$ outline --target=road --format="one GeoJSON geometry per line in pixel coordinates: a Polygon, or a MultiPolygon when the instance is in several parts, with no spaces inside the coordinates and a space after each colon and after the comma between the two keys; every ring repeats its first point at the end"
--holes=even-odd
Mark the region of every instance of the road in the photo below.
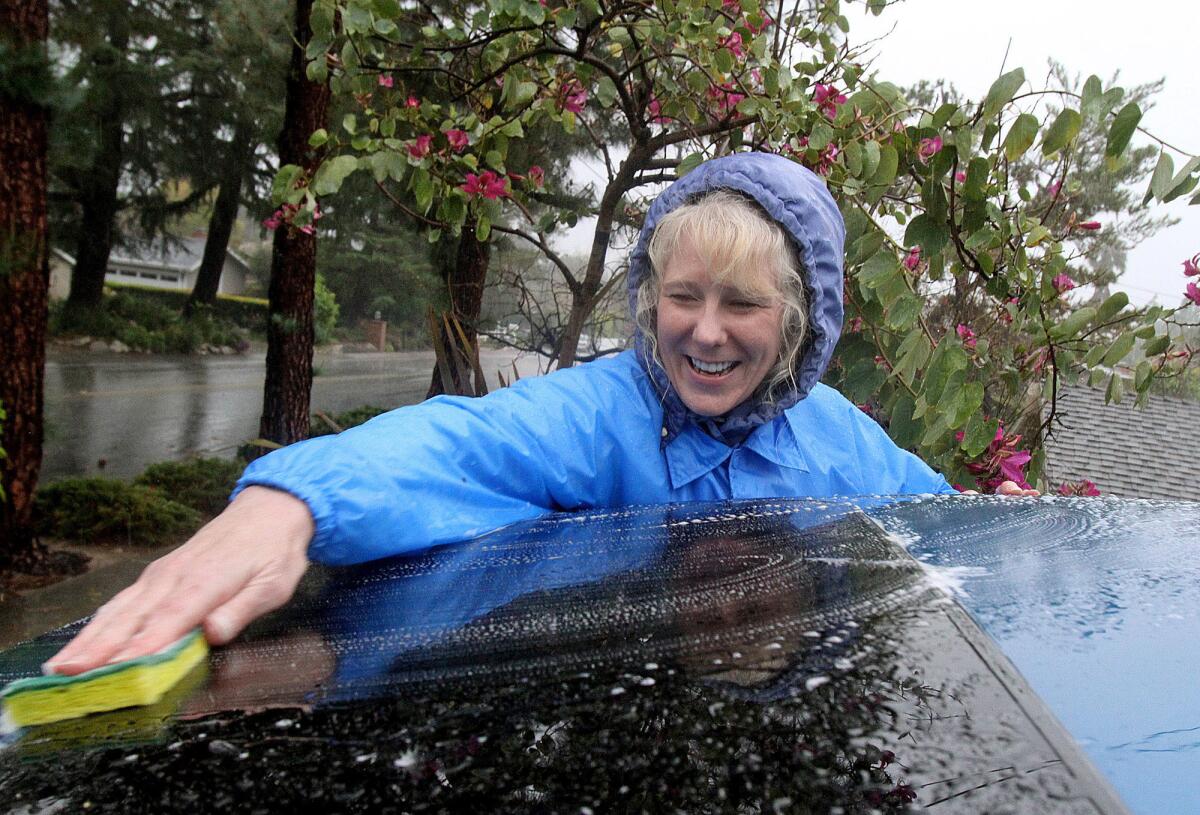
{"type": "MultiPolygon", "coordinates": [[[[258,435],[266,355],[222,356],[127,355],[52,349],[46,368],[46,435],[42,483],[69,476],[103,474],[127,479],[140,473],[148,463],[191,456],[233,456],[239,444],[258,435]]],[[[396,407],[421,401],[428,386],[435,356],[431,351],[386,353],[317,353],[312,408],[334,413],[365,405],[396,407]]],[[[491,388],[497,386],[496,371],[501,369],[509,379],[515,355],[510,351],[484,349],[480,358],[491,388]]],[[[538,374],[538,358],[526,356],[515,361],[522,377],[538,374]]]]}

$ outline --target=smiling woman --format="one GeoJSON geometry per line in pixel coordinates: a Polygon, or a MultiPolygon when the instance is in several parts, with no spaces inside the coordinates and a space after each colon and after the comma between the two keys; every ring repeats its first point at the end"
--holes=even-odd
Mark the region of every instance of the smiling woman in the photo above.
{"type": "Polygon", "coordinates": [[[104,608],[49,666],[66,674],[154,651],[200,623],[216,644],[226,643],[253,619],[287,601],[310,560],[344,565],[466,540],[508,524],[558,512],[714,500],[954,492],[947,482],[911,453],[897,448],[878,424],[821,381],[841,331],[844,222],[822,179],[793,161],[765,153],[741,153],[704,163],[671,185],[652,205],[630,260],[630,298],[637,328],[632,349],[620,355],[515,384],[481,398],[441,397],[388,413],[340,434],[295,444],[259,459],[246,470],[230,507],[180,549],[148,568],[142,578],[104,608]]]}

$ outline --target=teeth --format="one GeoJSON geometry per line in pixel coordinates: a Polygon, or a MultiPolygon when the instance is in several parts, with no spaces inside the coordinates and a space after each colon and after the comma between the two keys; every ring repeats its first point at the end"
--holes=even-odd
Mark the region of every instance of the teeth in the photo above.
{"type": "Polygon", "coordinates": [[[711,363],[700,360],[693,357],[688,357],[689,360],[696,369],[702,372],[712,374],[718,374],[723,373],[731,369],[737,363],[732,361],[711,363]]]}

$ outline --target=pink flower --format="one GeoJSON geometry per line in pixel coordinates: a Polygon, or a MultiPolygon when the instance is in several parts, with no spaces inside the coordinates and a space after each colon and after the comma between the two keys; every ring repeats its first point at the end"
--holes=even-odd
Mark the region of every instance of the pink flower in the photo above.
{"type": "Polygon", "coordinates": [[[406,101],[406,107],[411,108],[420,108],[420,102],[418,98],[413,95],[409,95],[406,101]]]}
{"type": "Polygon", "coordinates": [[[1088,479],[1083,479],[1078,482],[1064,482],[1058,487],[1057,492],[1063,496],[1084,496],[1093,497],[1101,494],[1095,483],[1088,479]]]}
{"type": "Polygon", "coordinates": [[[663,115],[661,102],[656,97],[652,97],[647,106],[647,112],[649,113],[651,122],[657,124],[665,124],[672,119],[663,115]]]}
{"type": "Polygon", "coordinates": [[[1057,198],[1061,189],[1062,181],[1060,180],[1052,183],[1047,189],[1047,194],[1052,198],[1057,198]]]}
{"type": "Polygon", "coordinates": [[[1096,231],[1101,229],[1101,224],[1097,221],[1088,221],[1077,224],[1078,228],[1089,231],[1096,231]]]}
{"type": "Polygon", "coordinates": [[[730,82],[719,85],[711,85],[707,92],[708,97],[714,101],[720,111],[727,113],[735,109],[738,104],[744,99],[746,95],[736,92],[736,86],[730,82]]]}
{"type": "Polygon", "coordinates": [[[527,172],[527,179],[535,188],[541,188],[544,184],[544,170],[538,165],[532,165],[527,172]]]}
{"type": "Polygon", "coordinates": [[[861,331],[863,323],[862,317],[857,317],[852,318],[847,327],[852,334],[861,331]]]}
{"type": "Polygon", "coordinates": [[[958,336],[963,342],[964,347],[971,349],[975,348],[977,343],[977,337],[971,328],[964,324],[958,324],[956,328],[956,332],[958,336]]]}
{"type": "Polygon", "coordinates": [[[469,146],[469,137],[466,131],[459,129],[450,129],[445,132],[449,145],[456,153],[461,152],[469,146]]]}
{"type": "Polygon", "coordinates": [[[394,84],[394,79],[391,75],[385,74],[380,74],[378,78],[378,86],[386,88],[393,88],[394,84]]]}
{"type": "Polygon", "coordinates": [[[717,45],[729,49],[737,58],[742,58],[745,56],[743,47],[743,43],[741,34],[737,32],[733,32],[729,36],[718,38],[717,45]]]}
{"type": "Polygon", "coordinates": [[[834,85],[817,84],[814,86],[813,101],[824,114],[830,119],[836,118],[838,107],[847,101],[847,97],[839,92],[834,85]]]}
{"type": "Polygon", "coordinates": [[[407,147],[409,154],[414,158],[422,158],[429,153],[431,145],[432,136],[428,134],[424,134],[419,136],[411,143],[407,147]]]}
{"type": "Polygon", "coordinates": [[[908,254],[902,262],[905,268],[911,271],[916,270],[920,263],[922,250],[920,246],[915,246],[910,249],[908,254]]]}
{"type": "Polygon", "coordinates": [[[920,141],[918,145],[918,155],[922,160],[927,161],[943,149],[943,142],[940,136],[936,136],[931,138],[925,138],[920,141]]]}
{"type": "Polygon", "coordinates": [[[773,19],[763,13],[762,18],[762,23],[758,25],[753,25],[748,21],[744,22],[746,27],[753,35],[757,36],[773,24],[773,19]]]}
{"type": "Polygon", "coordinates": [[[1063,273],[1058,275],[1053,279],[1052,283],[1057,292],[1061,294],[1071,290],[1077,287],[1076,282],[1068,275],[1063,273]]]}
{"type": "Polygon", "coordinates": [[[1010,480],[1015,482],[1023,488],[1030,488],[1024,477],[1023,467],[1032,459],[1029,452],[1016,449],[1021,439],[1021,435],[1005,436],[1003,425],[999,425],[995,438],[978,460],[966,464],[966,469],[974,475],[981,488],[988,492],[993,492],[1003,481],[1010,480]]]}
{"type": "Polygon", "coordinates": [[[588,97],[587,91],[577,79],[573,78],[560,85],[558,102],[559,108],[576,114],[582,112],[588,97]]]}
{"type": "Polygon", "coordinates": [[[954,179],[959,183],[964,183],[967,178],[967,173],[963,171],[959,171],[955,173],[954,179]]]}
{"type": "Polygon", "coordinates": [[[1200,252],[1189,260],[1183,261],[1184,272],[1185,276],[1200,276],[1200,252]]]}
{"type": "Polygon", "coordinates": [[[832,143],[826,146],[822,153],[816,170],[819,175],[829,175],[839,154],[839,147],[832,143]]]}
{"type": "Polygon", "coordinates": [[[1189,282],[1185,291],[1185,296],[1189,301],[1195,305],[1200,306],[1200,286],[1198,286],[1196,282],[1189,282]]]}
{"type": "Polygon", "coordinates": [[[465,177],[466,183],[460,187],[471,197],[479,196],[494,200],[508,195],[507,187],[508,183],[507,179],[499,176],[491,170],[487,170],[480,174],[467,173],[465,177]]]}
{"type": "Polygon", "coordinates": [[[276,210],[272,215],[262,220],[262,224],[266,229],[274,231],[282,225],[282,214],[280,210],[276,210]]]}

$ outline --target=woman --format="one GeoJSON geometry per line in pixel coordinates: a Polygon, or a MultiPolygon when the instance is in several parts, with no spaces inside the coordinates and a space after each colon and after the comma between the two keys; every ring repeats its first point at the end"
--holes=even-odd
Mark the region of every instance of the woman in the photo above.
{"type": "Polygon", "coordinates": [[[211,643],[228,643],[250,620],[287,602],[311,559],[332,564],[353,563],[469,538],[507,524],[556,511],[653,503],[747,498],[953,492],[945,480],[913,455],[897,448],[877,424],[820,381],[841,331],[844,224],[835,203],[817,176],[787,159],[762,153],[745,153],[706,162],[667,189],[652,205],[630,262],[630,299],[637,326],[635,351],[513,385],[481,399],[445,397],[385,414],[358,428],[280,450],[249,465],[227,510],[177,550],[148,567],[139,580],[99,610],[93,621],[46,666],[66,675],[154,651],[201,623],[211,643]]]}

